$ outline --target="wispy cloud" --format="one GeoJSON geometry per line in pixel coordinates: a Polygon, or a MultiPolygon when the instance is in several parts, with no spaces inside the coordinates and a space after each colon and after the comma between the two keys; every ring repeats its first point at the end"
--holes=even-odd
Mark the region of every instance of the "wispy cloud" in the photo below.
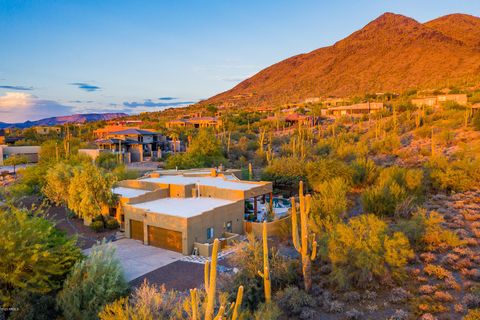
{"type": "Polygon", "coordinates": [[[0,95],[0,113],[2,114],[1,118],[3,122],[15,123],[16,122],[22,122],[28,120],[36,120],[53,116],[59,116],[72,114],[72,107],[64,105],[56,101],[40,99],[34,95],[18,92],[6,92],[5,95],[0,95]]]}
{"type": "Polygon", "coordinates": [[[158,100],[165,101],[169,101],[178,99],[179,98],[171,97],[162,97],[158,98],[158,100]]]}
{"type": "Polygon", "coordinates": [[[72,85],[76,86],[80,89],[88,92],[92,92],[100,90],[101,88],[97,86],[86,83],[81,82],[77,82],[75,83],[70,83],[70,85],[72,85]]]}
{"type": "Polygon", "coordinates": [[[0,88],[2,89],[17,90],[22,91],[26,91],[33,90],[33,87],[20,86],[8,85],[1,85],[0,88]]]}
{"type": "Polygon", "coordinates": [[[154,101],[150,99],[146,99],[142,102],[138,102],[134,101],[130,102],[123,102],[124,106],[129,108],[148,107],[162,107],[166,108],[170,107],[181,106],[191,104],[195,102],[193,101],[186,101],[166,102],[154,102],[154,101]]]}

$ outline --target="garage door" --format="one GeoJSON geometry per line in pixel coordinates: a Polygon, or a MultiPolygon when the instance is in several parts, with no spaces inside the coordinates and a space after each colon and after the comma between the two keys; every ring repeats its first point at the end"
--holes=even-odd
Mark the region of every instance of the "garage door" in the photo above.
{"type": "Polygon", "coordinates": [[[182,233],[180,232],[152,226],[148,226],[148,241],[149,245],[150,245],[182,253],[182,233]]]}
{"type": "Polygon", "coordinates": [[[139,240],[143,242],[144,240],[144,229],[143,222],[141,221],[134,220],[130,220],[130,235],[132,239],[134,239],[139,240]]]}

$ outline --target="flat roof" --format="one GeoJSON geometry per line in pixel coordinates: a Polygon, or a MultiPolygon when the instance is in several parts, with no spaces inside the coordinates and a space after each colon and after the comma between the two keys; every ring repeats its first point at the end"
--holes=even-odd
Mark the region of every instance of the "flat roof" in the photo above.
{"type": "Polygon", "coordinates": [[[113,193],[121,196],[127,198],[131,198],[145,194],[149,192],[150,192],[150,190],[138,189],[122,187],[115,187],[117,188],[113,188],[112,191],[113,193]]]}
{"type": "Polygon", "coordinates": [[[205,186],[209,186],[216,187],[224,189],[237,190],[247,191],[257,187],[261,186],[261,184],[255,183],[246,183],[238,181],[225,179],[222,177],[196,176],[196,177],[191,176],[175,175],[165,175],[158,177],[141,179],[144,181],[155,183],[164,184],[175,184],[180,185],[199,184],[205,186]]]}
{"type": "Polygon", "coordinates": [[[173,216],[184,218],[193,217],[214,209],[220,207],[234,203],[234,201],[225,200],[216,198],[200,197],[194,198],[166,198],[130,205],[135,208],[147,210],[153,213],[163,214],[173,216]]]}

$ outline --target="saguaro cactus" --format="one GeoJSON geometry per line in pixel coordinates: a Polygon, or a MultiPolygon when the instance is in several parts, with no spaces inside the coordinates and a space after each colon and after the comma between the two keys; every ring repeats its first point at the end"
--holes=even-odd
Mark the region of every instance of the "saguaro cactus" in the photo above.
{"type": "Polygon", "coordinates": [[[205,320],[212,320],[213,318],[214,308],[215,302],[216,284],[217,266],[218,252],[219,240],[215,239],[214,241],[212,254],[211,259],[211,263],[207,261],[205,264],[204,275],[205,279],[205,288],[207,295],[206,300],[207,298],[207,304],[205,314],[205,320]]]}
{"type": "Polygon", "coordinates": [[[268,305],[271,301],[271,285],[269,265],[267,234],[267,224],[265,220],[263,223],[263,230],[262,234],[263,242],[263,273],[260,271],[258,271],[258,274],[263,278],[264,284],[265,301],[268,305]]]}
{"type": "MultiPolygon", "coordinates": [[[[227,319],[226,315],[232,314],[231,320],[237,320],[239,315],[239,310],[242,303],[244,287],[243,286],[239,286],[237,293],[236,301],[231,303],[229,309],[226,313],[224,304],[220,306],[216,316],[214,317],[215,298],[216,290],[216,276],[219,240],[215,238],[212,253],[212,261],[211,263],[207,261],[205,265],[205,271],[204,276],[206,296],[205,320],[218,320],[227,319]]],[[[198,299],[198,293],[197,289],[190,290],[190,294],[192,309],[192,320],[199,320],[198,299]]]]}
{"type": "Polygon", "coordinates": [[[304,279],[305,291],[309,291],[312,285],[311,274],[311,262],[316,258],[317,250],[317,243],[315,239],[315,234],[310,235],[308,228],[308,215],[310,211],[311,195],[304,196],[303,191],[303,183],[301,180],[299,188],[300,216],[300,231],[298,225],[295,198],[291,197],[292,205],[292,237],[295,249],[301,254],[302,270],[304,279]]]}

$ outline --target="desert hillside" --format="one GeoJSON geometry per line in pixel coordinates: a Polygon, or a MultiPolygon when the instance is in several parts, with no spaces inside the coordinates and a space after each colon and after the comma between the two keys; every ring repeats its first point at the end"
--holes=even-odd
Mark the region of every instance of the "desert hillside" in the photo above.
{"type": "Polygon", "coordinates": [[[461,14],[454,14],[439,18],[423,24],[411,18],[391,13],[385,13],[358,31],[331,46],[322,48],[286,59],[263,70],[229,90],[206,100],[201,104],[230,104],[236,106],[248,106],[275,105],[291,102],[300,102],[313,97],[362,95],[368,92],[400,92],[412,88],[434,88],[479,82],[480,66],[480,18],[461,14]]]}

